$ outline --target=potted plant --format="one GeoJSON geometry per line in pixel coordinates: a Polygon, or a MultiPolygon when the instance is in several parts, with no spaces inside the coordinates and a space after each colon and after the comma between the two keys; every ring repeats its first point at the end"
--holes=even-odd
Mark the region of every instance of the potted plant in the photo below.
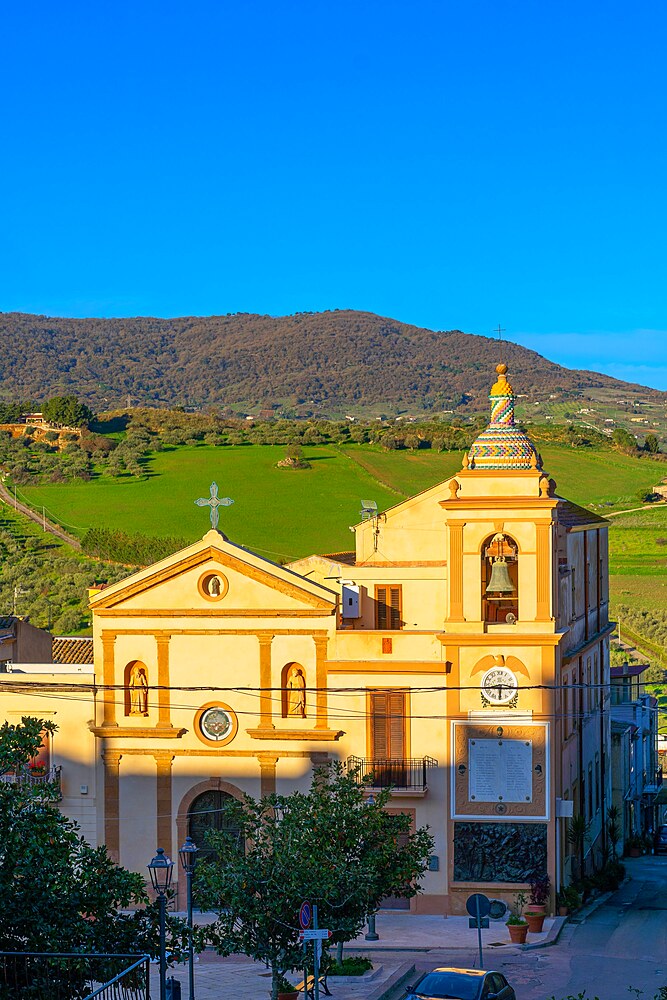
{"type": "Polygon", "coordinates": [[[278,1000],[297,1000],[298,996],[298,992],[295,987],[286,977],[283,973],[278,973],[277,977],[278,983],[278,1000]]]}
{"type": "Polygon", "coordinates": [[[530,882],[529,904],[525,908],[524,913],[528,924],[528,928],[531,933],[541,933],[547,910],[547,905],[549,898],[551,885],[549,875],[545,872],[538,875],[534,875],[530,882]]]}
{"type": "Polygon", "coordinates": [[[511,941],[514,943],[525,944],[528,932],[528,923],[520,914],[511,914],[506,923],[509,933],[511,941]]]}
{"type": "Polygon", "coordinates": [[[560,916],[564,916],[580,907],[581,903],[581,896],[577,889],[572,884],[560,889],[557,898],[558,912],[560,916]]]}
{"type": "Polygon", "coordinates": [[[526,901],[525,893],[517,892],[514,898],[514,912],[511,913],[506,923],[512,943],[525,943],[528,930],[528,923],[523,917],[523,911],[526,901]]]}
{"type": "Polygon", "coordinates": [[[644,844],[643,838],[637,834],[632,834],[625,840],[625,849],[630,857],[637,857],[641,856],[644,844]]]}

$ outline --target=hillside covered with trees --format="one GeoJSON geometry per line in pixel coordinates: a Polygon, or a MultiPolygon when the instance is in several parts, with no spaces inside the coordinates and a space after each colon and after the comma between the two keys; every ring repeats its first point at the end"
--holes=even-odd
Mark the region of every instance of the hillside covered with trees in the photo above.
{"type": "Polygon", "coordinates": [[[196,318],[65,319],[14,313],[0,313],[0,402],[75,394],[97,412],[127,405],[202,407],[212,405],[239,410],[280,407],[287,417],[306,410],[340,416],[347,411],[432,413],[444,410],[486,410],[490,375],[501,356],[509,364],[517,390],[536,399],[558,396],[585,399],[592,390],[606,388],[624,396],[667,399],[665,392],[633,386],[596,373],[568,370],[523,347],[457,331],[434,332],[360,311],[339,310],[279,317],[242,314],[196,318]]]}

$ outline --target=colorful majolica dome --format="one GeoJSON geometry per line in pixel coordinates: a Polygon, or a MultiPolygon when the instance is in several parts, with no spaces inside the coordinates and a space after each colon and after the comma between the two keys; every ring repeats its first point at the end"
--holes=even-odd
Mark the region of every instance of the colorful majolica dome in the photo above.
{"type": "Polygon", "coordinates": [[[514,425],[514,396],[512,388],[506,377],[507,367],[500,363],[496,368],[499,377],[491,390],[489,397],[491,404],[491,420],[488,426],[476,439],[472,445],[468,456],[470,468],[496,470],[525,470],[541,468],[539,457],[526,434],[514,425]]]}

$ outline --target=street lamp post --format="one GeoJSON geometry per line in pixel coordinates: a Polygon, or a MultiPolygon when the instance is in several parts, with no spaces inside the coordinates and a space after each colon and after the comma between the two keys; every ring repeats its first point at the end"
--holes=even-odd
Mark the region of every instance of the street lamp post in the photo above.
{"type": "Polygon", "coordinates": [[[159,948],[160,954],[159,958],[160,966],[160,1000],[166,1000],[166,901],[167,893],[171,883],[173,867],[173,861],[167,856],[162,848],[158,848],[156,855],[148,866],[152,885],[159,898],[159,931],[160,935],[159,948]]]}
{"type": "Polygon", "coordinates": [[[194,985],[194,959],[193,936],[192,889],[192,880],[196,864],[198,849],[190,837],[188,836],[179,851],[181,863],[186,876],[187,886],[187,917],[189,932],[189,1000],[194,1000],[195,996],[194,985]]]}

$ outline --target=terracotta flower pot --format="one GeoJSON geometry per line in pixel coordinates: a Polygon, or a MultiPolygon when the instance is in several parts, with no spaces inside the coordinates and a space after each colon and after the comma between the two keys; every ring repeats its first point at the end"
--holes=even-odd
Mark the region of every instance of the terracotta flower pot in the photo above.
{"type": "Polygon", "coordinates": [[[506,924],[512,942],[521,944],[525,943],[528,931],[528,924],[506,924]]]}
{"type": "Polygon", "coordinates": [[[567,906],[559,906],[558,909],[558,915],[561,916],[567,916],[569,912],[569,910],[567,906]]]}
{"type": "Polygon", "coordinates": [[[529,913],[524,910],[524,916],[527,921],[528,927],[528,931],[531,933],[542,933],[545,917],[545,913],[529,913]]]}
{"type": "Polygon", "coordinates": [[[297,991],[292,991],[288,992],[278,992],[278,1000],[297,1000],[298,996],[299,995],[297,991]]]}
{"type": "Polygon", "coordinates": [[[546,904],[527,904],[523,909],[523,915],[526,920],[529,914],[541,915],[546,916],[547,909],[546,904]]]}

